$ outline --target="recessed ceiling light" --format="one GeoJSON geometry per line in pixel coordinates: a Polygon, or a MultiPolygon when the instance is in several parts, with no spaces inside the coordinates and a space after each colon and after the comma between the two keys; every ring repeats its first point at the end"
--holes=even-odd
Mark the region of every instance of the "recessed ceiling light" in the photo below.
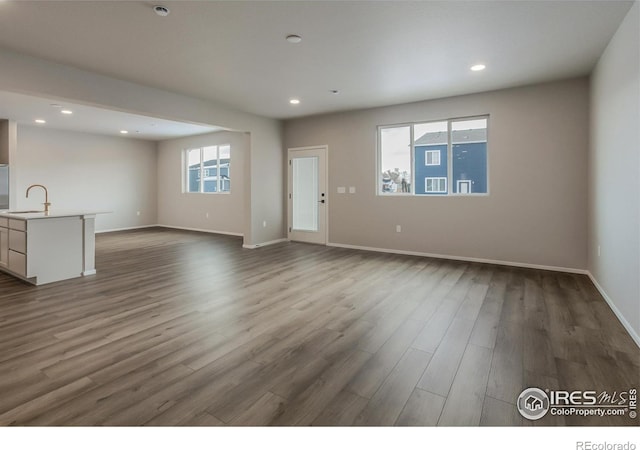
{"type": "Polygon", "coordinates": [[[128,134],[128,131],[126,130],[120,130],[120,133],[123,134],[128,134]]]}
{"type": "Polygon", "coordinates": [[[470,70],[475,71],[481,71],[485,69],[487,67],[483,64],[478,64],[471,66],[470,70]]]}
{"type": "Polygon", "coordinates": [[[167,7],[160,5],[156,5],[158,6],[154,6],[153,8],[155,12],[158,16],[165,17],[169,15],[170,11],[167,7]]]}
{"type": "Polygon", "coordinates": [[[60,111],[62,114],[69,115],[73,114],[72,110],[64,109],[60,111]]]}
{"type": "Polygon", "coordinates": [[[291,99],[289,101],[290,104],[296,105],[300,103],[300,100],[295,98],[291,99]]]}
{"type": "Polygon", "coordinates": [[[302,41],[302,37],[298,35],[292,34],[287,36],[286,37],[286,41],[290,43],[297,44],[301,42],[302,41]]]}
{"type": "Polygon", "coordinates": [[[39,124],[45,124],[46,122],[46,120],[42,119],[35,119],[35,122],[39,124]]]}
{"type": "Polygon", "coordinates": [[[339,90],[333,89],[328,91],[330,92],[330,93],[334,95],[335,95],[339,94],[339,90]]]}

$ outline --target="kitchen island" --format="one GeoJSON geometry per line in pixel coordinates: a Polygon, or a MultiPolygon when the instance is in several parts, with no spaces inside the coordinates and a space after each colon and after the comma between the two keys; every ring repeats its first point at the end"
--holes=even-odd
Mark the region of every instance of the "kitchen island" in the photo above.
{"type": "Polygon", "coordinates": [[[73,278],[95,274],[95,219],[97,212],[67,211],[54,211],[49,212],[17,211],[0,211],[0,270],[35,285],[40,285],[73,278]]]}

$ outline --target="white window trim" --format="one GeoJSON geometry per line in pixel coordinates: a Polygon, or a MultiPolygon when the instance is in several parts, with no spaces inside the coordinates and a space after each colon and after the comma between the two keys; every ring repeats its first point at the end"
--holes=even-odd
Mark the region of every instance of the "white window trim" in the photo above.
{"type": "Polygon", "coordinates": [[[447,178],[445,177],[425,177],[425,192],[429,194],[439,193],[440,194],[445,194],[448,192],[447,187],[447,178]],[[440,186],[440,182],[444,181],[444,190],[429,190],[428,187],[428,181],[432,181],[432,185],[433,185],[433,181],[437,181],[440,186]]]}
{"type": "MultiPolygon", "coordinates": [[[[464,143],[475,143],[486,142],[487,146],[486,177],[486,192],[482,192],[463,194],[448,192],[444,193],[448,197],[464,197],[468,196],[481,197],[490,195],[490,162],[489,158],[490,150],[490,114],[480,114],[482,115],[464,116],[460,117],[434,120],[425,120],[393,124],[378,125],[376,132],[377,136],[376,143],[376,172],[375,195],[382,197],[415,196],[416,197],[429,197],[429,195],[419,194],[415,194],[415,170],[412,171],[411,178],[411,186],[412,192],[406,193],[382,193],[382,159],[381,134],[383,129],[402,127],[406,126],[410,127],[410,137],[411,167],[413,169],[415,148],[414,137],[414,126],[418,124],[424,124],[442,122],[447,122],[448,129],[447,133],[448,137],[447,150],[448,161],[452,161],[453,145],[460,144],[460,142],[452,143],[450,138],[452,130],[452,125],[454,122],[467,121],[477,119],[487,119],[487,137],[486,141],[479,141],[461,142],[464,143]]],[[[448,179],[453,180],[453,164],[448,164],[448,179]]]]}
{"type": "MultiPolygon", "coordinates": [[[[220,147],[227,147],[231,148],[230,144],[218,144],[216,145],[208,145],[200,147],[187,148],[183,150],[182,166],[183,180],[183,193],[187,194],[222,195],[231,194],[231,188],[227,191],[220,191],[223,184],[221,175],[219,176],[221,167],[220,158],[220,147]],[[204,168],[204,148],[215,148],[216,154],[217,166],[216,164],[218,174],[216,177],[216,192],[204,192],[204,179],[208,176],[209,169],[204,168]],[[195,192],[189,190],[189,173],[190,167],[188,161],[189,152],[195,150],[199,150],[200,154],[200,170],[199,191],[195,192]],[[205,175],[205,170],[207,171],[207,175],[205,175]]],[[[229,159],[228,168],[230,173],[231,161],[230,163],[231,156],[229,151],[229,159]]]]}
{"type": "Polygon", "coordinates": [[[441,151],[439,150],[425,150],[425,166],[440,166],[441,164],[441,151]],[[428,163],[429,155],[430,153],[432,156],[432,163],[428,163]],[[434,155],[437,155],[437,157],[438,158],[434,158],[434,155]],[[437,159],[437,163],[433,162],[436,159],[437,159]]]}

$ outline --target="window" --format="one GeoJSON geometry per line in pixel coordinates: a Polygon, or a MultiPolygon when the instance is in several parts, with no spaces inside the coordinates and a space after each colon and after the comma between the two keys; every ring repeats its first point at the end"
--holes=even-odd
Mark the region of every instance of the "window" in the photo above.
{"type": "Polygon", "coordinates": [[[451,127],[452,178],[456,183],[451,185],[455,194],[487,193],[487,118],[453,121],[451,127]],[[464,181],[462,184],[457,181],[464,181]]]}
{"type": "Polygon", "coordinates": [[[488,193],[487,140],[488,116],[462,119],[452,119],[434,122],[418,123],[379,127],[378,144],[378,195],[471,195],[488,193]]]}
{"type": "Polygon", "coordinates": [[[432,193],[447,193],[447,178],[441,177],[426,177],[425,180],[425,192],[432,193]]]}
{"type": "Polygon", "coordinates": [[[440,164],[440,150],[426,150],[425,153],[425,165],[430,166],[439,166],[440,164]]]}
{"type": "Polygon", "coordinates": [[[226,193],[230,192],[230,145],[219,145],[185,150],[184,166],[185,174],[185,187],[184,192],[193,193],[226,193]]]}
{"type": "Polygon", "coordinates": [[[381,129],[380,136],[381,146],[383,150],[381,155],[382,173],[382,179],[381,188],[383,193],[411,193],[411,169],[412,165],[411,156],[411,127],[407,126],[400,127],[391,127],[381,129]]]}

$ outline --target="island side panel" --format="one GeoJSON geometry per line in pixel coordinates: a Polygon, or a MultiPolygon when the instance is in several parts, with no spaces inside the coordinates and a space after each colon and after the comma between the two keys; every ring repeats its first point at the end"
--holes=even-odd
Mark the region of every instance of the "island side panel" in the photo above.
{"type": "Polygon", "coordinates": [[[83,268],[82,275],[87,276],[96,274],[95,263],[95,215],[85,215],[83,218],[83,261],[83,268]]]}
{"type": "Polygon", "coordinates": [[[36,277],[36,284],[39,285],[81,276],[83,269],[83,220],[78,216],[72,217],[52,218],[28,220],[27,229],[27,278],[36,277]]]}

